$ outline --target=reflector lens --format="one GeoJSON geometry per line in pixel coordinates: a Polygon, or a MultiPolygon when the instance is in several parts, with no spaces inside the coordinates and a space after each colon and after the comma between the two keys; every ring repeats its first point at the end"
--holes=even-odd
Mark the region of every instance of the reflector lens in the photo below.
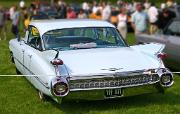
{"type": "Polygon", "coordinates": [[[160,53],[156,56],[158,56],[158,58],[163,59],[167,58],[169,56],[165,53],[160,53]]]}
{"type": "Polygon", "coordinates": [[[51,90],[53,94],[54,95],[58,97],[62,97],[66,96],[69,92],[69,86],[67,81],[66,78],[60,77],[56,77],[58,78],[54,78],[51,83],[52,85],[51,84],[52,90],[51,90]]]}
{"type": "Polygon", "coordinates": [[[162,76],[162,81],[163,83],[167,83],[171,81],[171,79],[169,75],[166,75],[162,76]]]}
{"type": "Polygon", "coordinates": [[[64,92],[66,88],[66,86],[64,85],[57,85],[56,87],[56,91],[59,92],[64,92]]]}
{"type": "Polygon", "coordinates": [[[60,82],[62,83],[58,83],[54,85],[54,93],[59,96],[64,96],[68,91],[68,85],[66,83],[60,82]]]}
{"type": "Polygon", "coordinates": [[[167,73],[168,74],[163,74],[160,79],[161,83],[164,87],[168,87],[172,85],[173,83],[173,78],[171,74],[167,73]]]}

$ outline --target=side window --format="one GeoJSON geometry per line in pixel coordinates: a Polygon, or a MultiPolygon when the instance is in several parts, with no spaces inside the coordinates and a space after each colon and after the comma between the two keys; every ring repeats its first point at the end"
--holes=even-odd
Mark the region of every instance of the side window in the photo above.
{"type": "Polygon", "coordinates": [[[171,23],[165,32],[165,34],[169,35],[180,36],[180,21],[175,21],[171,23]]]}
{"type": "Polygon", "coordinates": [[[95,38],[96,37],[94,32],[95,32],[93,28],[91,29],[86,28],[84,29],[83,30],[83,35],[84,37],[95,38]]]}
{"type": "Polygon", "coordinates": [[[179,7],[178,5],[177,10],[180,15],[180,6],[179,7]]]}
{"type": "Polygon", "coordinates": [[[28,31],[29,31],[28,41],[27,44],[34,48],[41,50],[42,50],[42,47],[40,35],[38,29],[34,27],[29,27],[28,31]]]}

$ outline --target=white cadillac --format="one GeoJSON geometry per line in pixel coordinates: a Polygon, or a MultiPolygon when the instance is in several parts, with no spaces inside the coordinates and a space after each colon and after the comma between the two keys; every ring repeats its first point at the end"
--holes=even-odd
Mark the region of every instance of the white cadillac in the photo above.
{"type": "Polygon", "coordinates": [[[10,52],[12,57],[12,62],[14,62],[16,66],[16,70],[18,74],[23,74],[39,92],[40,99],[44,99],[46,95],[61,103],[62,99],[75,99],[98,100],[122,97],[156,91],[157,92],[164,92],[165,88],[170,87],[173,83],[173,75],[164,65],[162,59],[167,55],[162,52],[165,46],[160,44],[153,43],[149,44],[132,46],[128,46],[115,27],[115,26],[107,22],[103,21],[83,19],[84,20],[50,20],[32,21],[29,26],[28,30],[26,32],[25,38],[20,41],[16,39],[12,39],[9,43],[10,52]]]}

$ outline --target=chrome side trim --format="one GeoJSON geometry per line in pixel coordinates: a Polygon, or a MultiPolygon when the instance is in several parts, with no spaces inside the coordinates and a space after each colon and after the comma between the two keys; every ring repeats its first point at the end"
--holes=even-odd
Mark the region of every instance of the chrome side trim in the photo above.
{"type": "Polygon", "coordinates": [[[159,69],[150,69],[148,70],[140,70],[132,71],[122,72],[108,73],[93,74],[89,74],[83,75],[84,74],[76,75],[69,75],[70,80],[86,79],[90,79],[94,78],[92,79],[101,78],[109,78],[124,77],[138,75],[147,75],[145,74],[149,75],[154,74],[158,74],[154,72],[152,73],[150,73],[149,70],[155,70],[155,71],[159,69]]]}
{"type": "MultiPolygon", "coordinates": [[[[44,82],[37,77],[39,76],[32,76],[36,78],[35,79],[41,83],[42,85],[48,89],[50,89],[50,87],[44,82]]],[[[17,62],[23,66],[31,75],[35,75],[35,73],[34,73],[24,65],[16,58],[14,57],[15,60],[17,60],[17,62]]]]}

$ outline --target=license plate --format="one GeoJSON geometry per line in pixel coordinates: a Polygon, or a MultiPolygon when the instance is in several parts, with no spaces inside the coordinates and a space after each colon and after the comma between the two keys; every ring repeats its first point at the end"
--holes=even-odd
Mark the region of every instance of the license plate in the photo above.
{"type": "Polygon", "coordinates": [[[122,89],[106,89],[105,92],[105,97],[108,98],[112,98],[121,97],[123,94],[122,89]]]}

